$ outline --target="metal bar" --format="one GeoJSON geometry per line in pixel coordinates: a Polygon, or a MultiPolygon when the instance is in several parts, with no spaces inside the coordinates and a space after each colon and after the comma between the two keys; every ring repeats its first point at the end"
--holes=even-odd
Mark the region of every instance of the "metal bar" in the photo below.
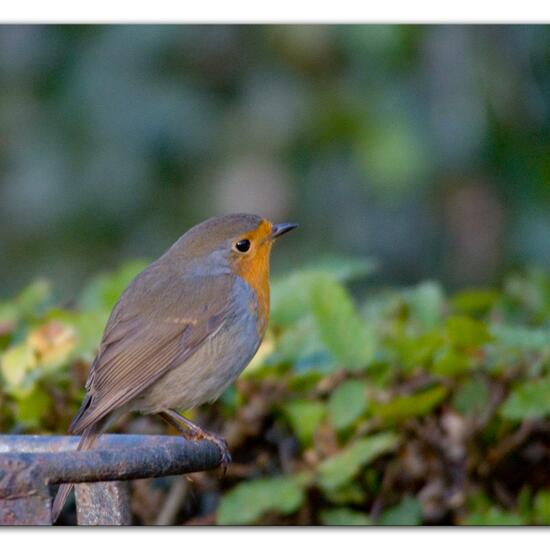
{"type": "Polygon", "coordinates": [[[6,499],[11,500],[15,499],[32,497],[37,495],[46,493],[46,484],[42,481],[37,468],[30,455],[26,454],[7,453],[4,455],[0,453],[0,499],[6,499]]]}
{"type": "Polygon", "coordinates": [[[114,526],[131,525],[131,516],[129,498],[129,491],[128,482],[104,482],[75,484],[77,515],[77,522],[79,525],[108,526],[114,526]]]}
{"type": "Polygon", "coordinates": [[[51,524],[51,500],[48,489],[39,477],[35,477],[36,470],[31,459],[13,454],[0,454],[0,525],[46,525],[51,524]]]}
{"type": "Polygon", "coordinates": [[[46,495],[36,495],[28,497],[2,500],[0,498],[0,525],[51,525],[52,521],[51,514],[51,498],[46,495]]]}
{"type": "MultiPolygon", "coordinates": [[[[0,436],[0,524],[35,525],[51,523],[49,486],[54,484],[116,481],[176,475],[217,468],[223,456],[217,446],[206,440],[190,441],[178,436],[149,436],[108,434],[102,436],[93,450],[75,452],[79,437],[57,436],[22,436],[6,435],[0,436]]],[[[120,525],[129,523],[130,513],[124,485],[109,483],[94,483],[77,491],[83,500],[79,508],[79,519],[85,524],[120,525]]]]}
{"type": "MultiPolygon", "coordinates": [[[[62,436],[24,435],[0,434],[0,453],[18,452],[51,452],[70,451],[75,450],[80,440],[80,436],[62,436]]],[[[140,447],[154,445],[163,445],[171,442],[178,441],[184,444],[190,442],[182,436],[149,435],[127,434],[105,434],[100,437],[96,444],[96,449],[118,449],[122,448],[130,449],[136,447],[140,447]]]]}
{"type": "MultiPolygon", "coordinates": [[[[10,461],[22,462],[20,478],[26,470],[32,474],[35,480],[37,475],[48,485],[66,482],[87,482],[135,479],[175,475],[205,470],[215,469],[221,462],[221,453],[216,445],[206,440],[190,441],[178,436],[141,436],[107,435],[100,439],[96,448],[84,452],[66,451],[55,452],[60,448],[74,448],[78,438],[69,438],[69,442],[60,441],[57,437],[46,437],[40,441],[34,438],[24,442],[20,436],[0,436],[0,470],[10,470],[10,461]],[[31,452],[7,452],[3,449],[17,449],[20,443],[22,448],[32,449],[31,452]],[[38,449],[50,449],[48,453],[38,449]]],[[[2,494],[2,484],[0,481],[0,498],[4,498],[2,494]]]]}

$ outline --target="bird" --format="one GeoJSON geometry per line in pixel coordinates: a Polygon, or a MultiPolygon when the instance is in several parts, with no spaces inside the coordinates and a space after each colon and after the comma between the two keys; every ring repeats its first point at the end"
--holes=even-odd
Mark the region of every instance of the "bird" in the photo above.
{"type": "MultiPolygon", "coordinates": [[[[231,459],[226,442],[219,436],[202,428],[179,413],[216,400],[238,377],[254,356],[265,334],[269,318],[270,298],[269,274],[271,249],[275,240],[298,226],[294,223],[274,223],[255,214],[230,214],[208,219],[188,230],[161,256],[135,277],[118,299],[107,321],[97,354],[91,365],[85,388],[86,393],[81,406],[69,427],[69,432],[81,436],[77,450],[93,449],[98,437],[125,413],[136,411],[147,415],[156,414],[188,438],[210,440],[221,450],[221,465],[226,468],[231,459]]],[[[52,508],[52,519],[55,523],[72,488],[72,484],[63,484],[58,490],[52,508]]]]}

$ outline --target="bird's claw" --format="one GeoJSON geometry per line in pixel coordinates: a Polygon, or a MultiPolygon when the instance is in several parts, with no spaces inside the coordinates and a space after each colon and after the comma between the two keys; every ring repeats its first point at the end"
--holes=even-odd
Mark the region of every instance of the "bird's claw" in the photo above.
{"type": "Polygon", "coordinates": [[[226,474],[229,464],[231,464],[232,460],[226,441],[224,439],[213,434],[208,434],[203,438],[213,442],[217,446],[221,453],[221,459],[219,465],[222,469],[222,478],[226,474]]]}
{"type": "Polygon", "coordinates": [[[186,438],[193,440],[205,440],[210,441],[216,445],[220,451],[221,457],[219,465],[222,469],[222,477],[225,476],[228,466],[232,463],[232,458],[227,445],[226,441],[222,438],[214,434],[201,429],[197,429],[189,428],[185,434],[186,438]]]}
{"type": "Polygon", "coordinates": [[[219,464],[223,472],[223,476],[226,474],[227,468],[232,461],[226,441],[218,435],[207,431],[198,426],[184,417],[173,411],[163,411],[160,416],[168,423],[173,426],[188,440],[205,440],[210,441],[217,446],[221,453],[221,458],[219,464]]]}
{"type": "Polygon", "coordinates": [[[232,459],[231,455],[228,449],[227,443],[222,439],[220,437],[216,443],[221,452],[222,457],[219,465],[222,469],[222,476],[223,478],[226,474],[228,466],[232,463],[232,459]]]}

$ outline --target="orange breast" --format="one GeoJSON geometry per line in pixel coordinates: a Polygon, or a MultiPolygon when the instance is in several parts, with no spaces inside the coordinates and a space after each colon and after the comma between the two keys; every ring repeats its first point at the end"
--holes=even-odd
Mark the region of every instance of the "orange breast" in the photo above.
{"type": "Polygon", "coordinates": [[[272,242],[270,239],[272,228],[271,223],[264,219],[256,230],[247,235],[242,238],[249,238],[252,242],[254,247],[252,251],[249,255],[244,255],[238,259],[235,265],[235,271],[240,276],[249,284],[256,294],[258,309],[258,333],[261,339],[263,337],[269,320],[270,298],[269,277],[270,257],[272,242]]]}

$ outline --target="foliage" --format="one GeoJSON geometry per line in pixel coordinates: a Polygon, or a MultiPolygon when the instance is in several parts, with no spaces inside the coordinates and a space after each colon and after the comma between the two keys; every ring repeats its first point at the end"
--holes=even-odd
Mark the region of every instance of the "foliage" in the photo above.
{"type": "MultiPolygon", "coordinates": [[[[372,273],[372,262],[342,259],[304,268],[274,282],[270,330],[254,362],[216,404],[203,407],[193,416],[197,422],[221,432],[227,439],[235,460],[225,477],[203,473],[191,475],[193,496],[180,503],[176,521],[190,523],[246,524],[399,525],[438,524],[475,525],[550,524],[550,507],[548,446],[550,439],[550,278],[537,269],[515,274],[504,282],[502,289],[471,289],[448,296],[434,281],[403,289],[372,290],[362,297],[352,295],[349,284],[372,273]]],[[[113,302],[145,262],[132,262],[112,274],[103,274],[87,284],[71,308],[60,306],[49,283],[40,280],[0,306],[0,428],[2,432],[63,433],[80,403],[87,372],[113,302]]],[[[166,486],[150,479],[139,503],[134,506],[135,522],[152,523],[166,497],[166,486]]],[[[127,418],[116,427],[121,430],[166,429],[156,418],[127,418]]]]}
{"type": "Polygon", "coordinates": [[[304,475],[289,477],[273,477],[269,479],[259,479],[241,483],[225,495],[218,511],[217,518],[218,524],[225,525],[245,525],[250,524],[260,519],[263,514],[269,511],[274,511],[284,514],[290,514],[296,511],[302,503],[304,497],[303,493],[304,475]]]}

